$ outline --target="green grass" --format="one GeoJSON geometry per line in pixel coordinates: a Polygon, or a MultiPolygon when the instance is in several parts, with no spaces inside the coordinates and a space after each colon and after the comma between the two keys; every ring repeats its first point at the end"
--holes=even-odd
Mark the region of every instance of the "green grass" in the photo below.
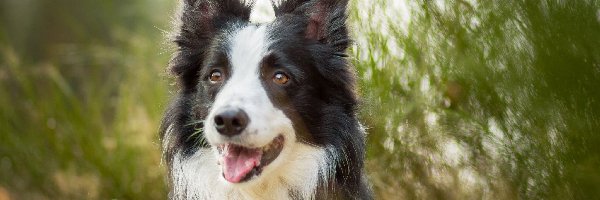
{"type": "MultiPolygon", "coordinates": [[[[574,2],[513,0],[500,3],[491,2],[447,1],[442,4],[427,0],[410,1],[405,8],[402,1],[355,2],[351,3],[350,22],[356,42],[351,51],[351,58],[357,69],[363,102],[359,116],[368,129],[367,171],[377,197],[382,199],[591,199],[599,196],[597,187],[600,183],[600,134],[600,88],[600,3],[596,1],[580,1],[574,2]]],[[[172,49],[164,41],[164,30],[168,30],[174,6],[171,1],[76,1],[59,0],[48,2],[34,1],[9,1],[0,3],[0,197],[5,190],[15,199],[166,199],[165,170],[161,163],[157,131],[161,115],[173,90],[173,81],[166,73],[166,66],[172,49]]]]}
{"type": "MultiPolygon", "coordinates": [[[[153,19],[143,13],[125,17],[105,16],[109,13],[132,8],[112,5],[108,2],[98,5],[85,2],[78,5],[87,8],[98,6],[106,12],[86,17],[77,16],[79,11],[62,12],[63,16],[52,16],[47,20],[61,22],[55,30],[40,30],[49,38],[37,38],[43,44],[30,46],[15,45],[20,42],[27,43],[27,39],[20,41],[18,36],[10,35],[15,40],[6,40],[0,43],[0,112],[0,186],[8,189],[12,196],[21,199],[43,198],[58,199],[166,199],[166,191],[160,158],[157,131],[159,121],[167,100],[170,81],[164,73],[169,54],[163,46],[163,33],[152,25],[153,19]],[[128,17],[147,17],[138,22],[127,22],[128,17]],[[70,17],[81,17],[79,21],[73,21],[70,17]],[[96,32],[106,25],[111,28],[96,32]],[[96,17],[102,20],[92,23],[96,17]],[[140,21],[146,24],[138,26],[140,21]]],[[[37,16],[40,20],[55,12],[48,11],[37,16]]],[[[44,27],[53,26],[34,20],[33,24],[44,27]]],[[[160,8],[164,16],[170,15],[168,9],[160,8]]],[[[158,27],[168,27],[166,18],[158,27]]],[[[61,6],[70,7],[64,1],[61,6]]],[[[9,29],[2,33],[11,33],[9,29]]]]}

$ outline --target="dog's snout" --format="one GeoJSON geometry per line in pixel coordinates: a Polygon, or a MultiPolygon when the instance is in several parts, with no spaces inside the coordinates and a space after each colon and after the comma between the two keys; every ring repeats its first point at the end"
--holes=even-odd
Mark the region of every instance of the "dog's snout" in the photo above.
{"type": "Polygon", "coordinates": [[[220,111],[214,118],[215,127],[220,134],[227,136],[234,136],[239,134],[245,129],[249,122],[249,119],[247,115],[243,110],[235,108],[228,108],[220,111]]]}

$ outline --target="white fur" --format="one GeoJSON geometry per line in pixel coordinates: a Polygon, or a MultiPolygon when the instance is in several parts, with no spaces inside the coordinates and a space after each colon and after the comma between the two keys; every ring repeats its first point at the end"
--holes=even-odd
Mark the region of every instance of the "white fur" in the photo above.
{"type": "Polygon", "coordinates": [[[256,0],[252,11],[250,17],[250,21],[253,23],[265,23],[274,21],[275,17],[275,15],[274,10],[273,10],[271,5],[271,1],[267,0],[256,0]]]}
{"type": "Polygon", "coordinates": [[[174,196],[175,199],[260,199],[268,200],[273,199],[281,200],[290,199],[290,190],[295,190],[302,199],[314,199],[314,195],[319,181],[326,181],[333,169],[329,169],[329,162],[331,158],[326,157],[326,150],[299,143],[295,143],[290,146],[286,147],[288,152],[276,159],[280,166],[269,172],[263,172],[259,180],[247,183],[239,184],[231,184],[222,178],[220,166],[216,164],[216,158],[210,149],[204,149],[200,150],[190,158],[181,158],[179,153],[174,159],[172,168],[174,196]]]}
{"type": "Polygon", "coordinates": [[[269,43],[266,26],[248,26],[238,31],[232,35],[229,57],[232,68],[231,76],[218,94],[205,123],[205,137],[212,146],[231,142],[250,147],[261,147],[270,143],[279,135],[283,135],[285,139],[284,146],[278,157],[271,163],[265,167],[260,175],[244,183],[233,184],[225,180],[222,176],[221,166],[217,164],[219,156],[215,149],[201,149],[189,158],[182,158],[179,153],[173,158],[172,173],[174,194],[176,199],[290,199],[289,191],[293,191],[303,199],[313,199],[319,182],[329,180],[333,158],[328,158],[327,155],[336,155],[331,153],[331,149],[317,147],[297,142],[291,120],[279,109],[273,105],[260,81],[259,63],[266,54],[269,43]],[[250,123],[242,134],[231,138],[220,135],[215,128],[213,118],[218,110],[227,107],[239,108],[245,111],[250,119],[250,123]]]}

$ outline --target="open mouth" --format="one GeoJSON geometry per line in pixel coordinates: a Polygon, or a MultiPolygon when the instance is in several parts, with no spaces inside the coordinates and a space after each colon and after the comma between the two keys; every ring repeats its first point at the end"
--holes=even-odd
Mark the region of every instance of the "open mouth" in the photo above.
{"type": "Polygon", "coordinates": [[[250,148],[235,144],[222,144],[217,146],[218,153],[221,157],[218,159],[222,169],[223,177],[228,181],[232,183],[241,183],[250,180],[252,177],[260,175],[265,166],[269,164],[278,157],[283,147],[284,137],[280,135],[277,137],[270,143],[262,147],[256,148],[250,148]]]}

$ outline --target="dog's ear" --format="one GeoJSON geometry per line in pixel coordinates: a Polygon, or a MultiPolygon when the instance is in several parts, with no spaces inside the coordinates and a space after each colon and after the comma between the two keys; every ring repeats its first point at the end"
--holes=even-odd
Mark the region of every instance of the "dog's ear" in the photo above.
{"type": "Polygon", "coordinates": [[[295,13],[297,14],[301,14],[303,9],[301,8],[307,8],[310,1],[311,0],[271,0],[271,3],[275,12],[275,15],[278,17],[285,14],[295,13]]]}
{"type": "Polygon", "coordinates": [[[279,17],[288,14],[305,16],[308,21],[306,25],[305,33],[306,38],[315,40],[333,47],[336,51],[341,52],[345,51],[350,42],[346,25],[348,0],[285,0],[276,2],[276,0],[272,0],[272,2],[276,16],[279,17]]]}
{"type": "Polygon", "coordinates": [[[205,39],[213,35],[230,21],[238,20],[245,21],[249,21],[249,18],[254,1],[247,2],[242,0],[183,0],[183,9],[180,16],[181,24],[180,34],[194,34],[199,38],[189,38],[192,39],[205,39]]]}

